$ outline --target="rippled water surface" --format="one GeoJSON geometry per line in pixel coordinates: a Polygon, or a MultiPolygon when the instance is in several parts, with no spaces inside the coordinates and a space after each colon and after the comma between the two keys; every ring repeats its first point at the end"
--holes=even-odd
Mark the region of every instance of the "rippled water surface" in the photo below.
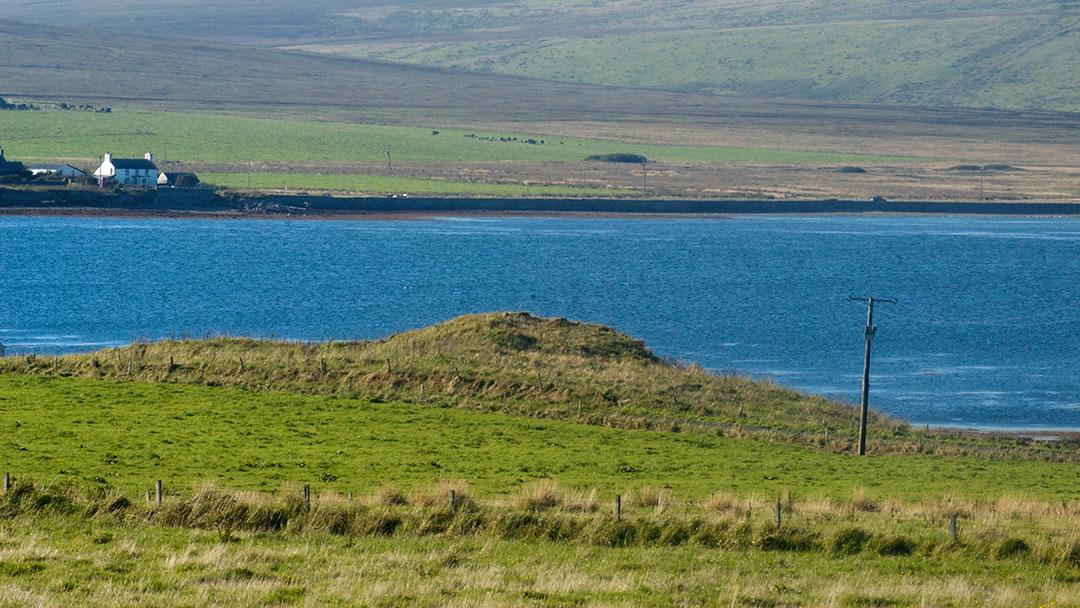
{"type": "Polygon", "coordinates": [[[860,387],[865,305],[844,300],[849,295],[898,298],[899,302],[876,307],[871,405],[919,423],[1019,428],[1080,428],[1080,220],[865,217],[775,217],[725,219],[628,219],[514,218],[381,222],[146,220],[65,218],[0,218],[0,340],[11,353],[82,351],[139,340],[219,332],[303,340],[374,338],[473,312],[517,309],[607,324],[645,340],[659,355],[698,362],[712,369],[770,377],[781,384],[856,402],[860,387]]]}

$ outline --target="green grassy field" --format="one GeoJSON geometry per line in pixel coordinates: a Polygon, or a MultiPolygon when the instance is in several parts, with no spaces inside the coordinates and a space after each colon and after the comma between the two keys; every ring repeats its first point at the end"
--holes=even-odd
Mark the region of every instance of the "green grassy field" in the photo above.
{"type": "Polygon", "coordinates": [[[153,343],[60,358],[20,357],[0,360],[0,466],[14,481],[0,497],[0,605],[194,606],[198,605],[503,606],[1078,606],[1080,475],[1072,445],[1030,446],[1002,440],[966,440],[970,449],[874,415],[871,446],[892,440],[894,449],[863,458],[850,454],[850,437],[825,443],[791,435],[672,423],[674,418],[738,421],[788,429],[811,428],[824,417],[844,434],[855,422],[852,409],[775,387],[655,359],[639,341],[598,326],[513,314],[468,316],[375,342],[308,345],[224,339],[153,343]],[[142,498],[158,479],[165,485],[162,505],[142,498]],[[305,483],[313,490],[310,510],[299,492],[305,483]],[[950,516],[958,516],[958,538],[950,539],[950,516]],[[613,516],[615,495],[622,497],[621,520],[613,516]],[[782,508],[782,526],[773,521],[775,504],[782,508]],[[946,449],[920,449],[924,440],[946,449]]]}
{"type": "Polygon", "coordinates": [[[135,497],[161,478],[169,489],[187,494],[201,480],[218,481],[223,488],[276,492],[286,484],[310,483],[324,491],[370,493],[386,483],[410,490],[445,479],[465,480],[482,496],[510,495],[527,482],[550,478],[570,488],[595,488],[609,496],[647,486],[666,488],[682,499],[700,500],[717,491],[768,499],[789,491],[800,497],[848,499],[856,488],[864,488],[872,497],[916,502],[927,495],[996,499],[1010,495],[1051,502],[1080,499],[1076,467],[1059,463],[903,455],[865,459],[806,447],[718,437],[714,434],[616,429],[493,413],[396,402],[148,383],[2,376],[0,402],[7,438],[2,450],[4,466],[17,478],[28,477],[46,484],[85,487],[107,484],[135,497]]]}
{"type": "Polygon", "coordinates": [[[710,435],[618,429],[422,405],[184,385],[0,375],[0,410],[8,439],[0,449],[5,468],[16,470],[13,489],[0,497],[0,602],[9,605],[294,605],[665,606],[687,602],[707,606],[1079,606],[1073,590],[1080,579],[1076,466],[1058,463],[909,455],[863,458],[802,447],[710,435]],[[158,478],[167,492],[161,507],[141,499],[158,478]],[[312,511],[305,512],[298,488],[308,482],[313,489],[312,511]],[[959,513],[959,541],[950,542],[948,517],[959,513]],[[614,494],[624,497],[621,522],[612,516],[614,494]],[[771,521],[775,501],[782,502],[783,527],[771,521]],[[447,509],[448,488],[456,488],[459,507],[447,509]]]}
{"type": "MultiPolygon", "coordinates": [[[[257,189],[327,190],[353,192],[437,194],[459,194],[501,196],[616,196],[632,194],[629,190],[615,189],[484,183],[388,176],[382,175],[324,175],[289,173],[252,173],[249,187],[257,189]]],[[[200,178],[203,184],[228,188],[243,189],[249,186],[248,174],[201,173],[200,178]]]]}
{"type": "Polygon", "coordinates": [[[666,487],[687,499],[700,499],[717,490],[746,494],[789,492],[838,498],[861,486],[890,497],[912,500],[927,492],[997,498],[1002,489],[1045,500],[1076,498],[1077,467],[1060,464],[1071,453],[1068,446],[1019,449],[1010,442],[975,442],[969,458],[927,456],[935,445],[948,456],[965,453],[941,435],[924,435],[876,413],[871,419],[871,443],[882,457],[870,469],[849,454],[857,417],[851,408],[763,383],[669,363],[656,358],[639,342],[600,326],[508,313],[468,316],[375,342],[310,345],[230,339],[161,342],[63,358],[22,357],[0,360],[0,406],[13,432],[3,454],[18,476],[44,476],[47,483],[105,483],[132,491],[159,477],[182,489],[203,478],[218,480],[228,488],[276,490],[285,482],[317,482],[340,492],[391,483],[414,485],[453,477],[471,482],[481,493],[506,494],[535,479],[552,478],[571,486],[616,492],[642,485],[666,487]],[[773,441],[739,441],[742,426],[776,430],[773,441]],[[833,430],[829,446],[822,443],[823,422],[833,430]]]}
{"type": "Polygon", "coordinates": [[[256,161],[331,162],[385,162],[386,144],[391,146],[392,160],[404,162],[579,161],[591,155],[623,152],[641,154],[658,161],[851,163],[899,160],[891,157],[805,151],[715,147],[671,146],[609,142],[561,137],[551,139],[541,134],[477,132],[451,129],[386,126],[294,120],[255,119],[230,116],[168,112],[115,111],[109,114],[54,110],[35,112],[0,112],[0,136],[8,159],[96,159],[107,151],[115,156],[140,158],[152,150],[157,160],[246,163],[249,157],[256,161]],[[523,143],[528,138],[544,144],[523,143]],[[497,141],[501,138],[514,138],[518,141],[497,141]]]}

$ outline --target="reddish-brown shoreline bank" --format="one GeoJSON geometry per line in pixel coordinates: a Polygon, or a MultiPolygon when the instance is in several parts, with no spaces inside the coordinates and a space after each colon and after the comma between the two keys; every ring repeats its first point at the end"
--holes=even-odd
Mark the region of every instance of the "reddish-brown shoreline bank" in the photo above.
{"type": "Polygon", "coordinates": [[[189,190],[166,189],[130,192],[117,192],[88,190],[0,188],[0,215],[198,218],[258,218],[281,217],[327,219],[416,219],[440,215],[577,215],[609,217],[643,215],[685,216],[718,216],[768,214],[877,214],[1050,216],[1080,216],[1080,203],[1058,203],[944,202],[940,201],[746,200],[515,198],[423,197],[345,197],[320,194],[222,193],[199,189],[189,190]]]}

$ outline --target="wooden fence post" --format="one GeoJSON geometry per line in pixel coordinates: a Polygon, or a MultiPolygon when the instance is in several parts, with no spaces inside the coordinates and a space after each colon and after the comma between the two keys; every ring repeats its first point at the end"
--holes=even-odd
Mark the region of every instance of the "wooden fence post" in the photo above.
{"type": "Polygon", "coordinates": [[[456,491],[453,489],[449,489],[449,506],[451,509],[455,509],[456,497],[456,491]]]}
{"type": "Polygon", "coordinates": [[[151,503],[151,491],[146,489],[145,494],[145,499],[147,503],[151,503]]]}
{"type": "Polygon", "coordinates": [[[957,529],[957,514],[953,512],[950,516],[950,533],[951,539],[953,543],[957,542],[957,536],[958,538],[957,529]]]}
{"type": "Polygon", "coordinates": [[[781,525],[781,519],[782,507],[779,501],[775,505],[775,522],[778,529],[781,525]]]}
{"type": "Polygon", "coordinates": [[[10,486],[10,473],[5,471],[3,479],[3,493],[8,493],[10,486]]]}
{"type": "Polygon", "coordinates": [[[616,495],[615,500],[615,514],[617,520],[621,520],[621,512],[622,500],[621,495],[616,495]]]}
{"type": "Polygon", "coordinates": [[[310,511],[311,508],[310,503],[310,485],[305,483],[304,488],[304,502],[306,511],[310,511]]]}
{"type": "Polygon", "coordinates": [[[162,505],[163,495],[162,480],[157,480],[155,485],[156,493],[156,502],[158,505],[162,505]]]}

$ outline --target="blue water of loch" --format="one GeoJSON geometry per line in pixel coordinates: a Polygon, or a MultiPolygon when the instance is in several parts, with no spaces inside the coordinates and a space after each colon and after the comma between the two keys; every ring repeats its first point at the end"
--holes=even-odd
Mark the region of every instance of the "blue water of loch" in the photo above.
{"type": "Polygon", "coordinates": [[[849,295],[897,298],[901,303],[876,308],[871,405],[920,424],[990,427],[1080,429],[1080,219],[853,217],[764,217],[725,219],[480,218],[390,222],[158,220],[0,217],[0,339],[10,354],[79,351],[167,337],[225,333],[300,340],[374,338],[477,311],[518,310],[607,324],[642,339],[660,356],[697,362],[711,369],[770,378],[784,385],[856,403],[860,389],[865,305],[844,300],[849,295]]]}

